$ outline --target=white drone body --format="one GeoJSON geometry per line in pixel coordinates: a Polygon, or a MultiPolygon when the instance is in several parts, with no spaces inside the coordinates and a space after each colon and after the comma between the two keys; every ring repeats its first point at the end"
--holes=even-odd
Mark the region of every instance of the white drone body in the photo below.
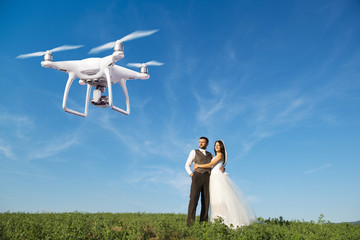
{"type": "Polygon", "coordinates": [[[82,46],[64,46],[43,52],[21,55],[16,58],[23,58],[35,56],[44,55],[44,61],[41,62],[41,65],[46,68],[51,68],[65,72],[69,75],[66,85],[63,98],[62,107],[65,112],[71,113],[79,116],[86,117],[88,113],[89,100],[90,96],[91,88],[94,87],[92,103],[93,105],[105,108],[109,106],[114,110],[127,115],[130,113],[130,105],[128,91],[126,85],[126,80],[141,79],[145,80],[151,76],[148,73],[147,65],[162,65],[162,63],[151,61],[147,63],[139,64],[127,64],[130,66],[140,67],[140,72],[134,71],[114,64],[124,57],[123,46],[122,42],[152,34],[158,30],[153,31],[137,31],[115,42],[108,43],[96,48],[92,49],[90,53],[102,51],[102,50],[114,47],[114,51],[113,54],[102,58],[89,58],[81,60],[67,61],[62,61],[52,62],[52,52],[77,48],[82,46]],[[70,88],[73,82],[78,77],[80,85],[87,85],[87,88],[84,113],[79,112],[67,107],[67,101],[70,88]],[[112,84],[119,83],[124,91],[126,103],[126,110],[116,107],[113,102],[112,84]],[[108,96],[100,95],[105,92],[106,87],[108,87],[108,96]]]}

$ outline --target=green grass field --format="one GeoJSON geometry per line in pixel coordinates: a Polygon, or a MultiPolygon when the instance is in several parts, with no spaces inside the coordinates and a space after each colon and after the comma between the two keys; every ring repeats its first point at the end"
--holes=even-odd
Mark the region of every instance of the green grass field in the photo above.
{"type": "Polygon", "coordinates": [[[348,223],[343,223],[337,224],[325,222],[322,215],[317,222],[291,221],[284,220],[280,217],[279,219],[269,219],[265,220],[259,217],[259,222],[248,226],[236,229],[230,229],[220,222],[221,220],[214,223],[198,223],[198,221],[190,228],[186,226],[186,215],[182,214],[158,214],[136,213],[81,213],[77,212],[65,213],[10,213],[0,213],[0,240],[13,239],[327,239],[360,239],[360,225],[356,225],[348,223]]]}

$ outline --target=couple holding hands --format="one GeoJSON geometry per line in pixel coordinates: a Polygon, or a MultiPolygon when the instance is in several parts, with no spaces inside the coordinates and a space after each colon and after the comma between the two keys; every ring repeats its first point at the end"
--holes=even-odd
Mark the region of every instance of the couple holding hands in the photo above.
{"type": "Polygon", "coordinates": [[[214,149],[215,156],[206,150],[209,142],[208,138],[204,137],[200,137],[199,142],[199,149],[191,151],[185,165],[185,169],[192,179],[190,194],[190,199],[188,209],[187,225],[190,227],[195,220],[196,210],[199,198],[201,194],[201,206],[200,221],[209,221],[213,222],[217,218],[221,217],[226,225],[233,228],[249,225],[257,220],[255,216],[242,193],[230,179],[225,171],[224,167],[227,161],[227,152],[223,141],[219,140],[215,142],[214,149]],[[191,166],[194,162],[193,171],[191,171],[191,166]]]}

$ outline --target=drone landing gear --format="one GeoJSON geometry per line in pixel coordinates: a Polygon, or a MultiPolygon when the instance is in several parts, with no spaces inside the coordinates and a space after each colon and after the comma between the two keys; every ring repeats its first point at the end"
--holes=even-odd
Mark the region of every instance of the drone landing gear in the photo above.
{"type": "Polygon", "coordinates": [[[70,113],[74,114],[79,116],[86,117],[88,113],[88,109],[91,86],[88,83],[87,90],[85,104],[85,109],[84,113],[81,113],[77,111],[67,108],[66,105],[69,91],[72,84],[75,78],[76,78],[74,74],[70,73],[69,76],[65,89],[64,93],[63,102],[62,106],[64,111],[70,113]]]}
{"type": "Polygon", "coordinates": [[[125,95],[126,105],[126,111],[118,107],[113,104],[112,85],[110,78],[109,68],[105,68],[104,71],[106,78],[106,84],[108,88],[108,93],[109,97],[100,95],[104,92],[106,87],[103,81],[102,85],[89,84],[91,83],[87,82],[87,90],[85,104],[85,109],[83,113],[67,108],[66,103],[67,105],[67,100],[70,88],[72,84],[76,77],[74,73],[70,72],[68,80],[65,88],[62,107],[65,112],[71,113],[79,116],[86,117],[88,113],[88,109],[91,87],[93,86],[97,88],[93,92],[93,99],[90,101],[92,105],[98,106],[104,108],[110,106],[114,110],[126,115],[130,115],[130,108],[129,97],[126,85],[126,79],[121,79],[117,82],[119,82],[123,90],[125,95]]]}
{"type": "Polygon", "coordinates": [[[113,104],[112,88],[112,84],[110,79],[110,75],[109,68],[106,68],[104,71],[106,78],[108,88],[109,98],[109,106],[114,110],[126,115],[129,115],[130,113],[130,106],[128,93],[126,85],[126,80],[122,79],[119,82],[123,89],[125,95],[126,103],[127,110],[126,111],[117,107],[114,105],[113,104]]]}

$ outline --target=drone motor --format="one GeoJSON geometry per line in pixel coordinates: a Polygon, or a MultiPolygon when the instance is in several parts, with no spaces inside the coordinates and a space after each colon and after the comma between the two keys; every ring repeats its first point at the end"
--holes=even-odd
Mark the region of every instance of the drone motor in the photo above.
{"type": "Polygon", "coordinates": [[[118,42],[117,40],[114,46],[114,50],[113,54],[112,54],[114,58],[116,61],[122,59],[124,56],[124,47],[122,43],[118,39],[118,42]]]}
{"type": "MultiPolygon", "coordinates": [[[[133,67],[139,67],[140,69],[140,73],[147,74],[148,74],[148,67],[146,66],[159,66],[163,65],[163,63],[152,60],[153,61],[151,61],[144,63],[129,63],[126,65],[133,67]]],[[[146,78],[140,78],[143,79],[148,79],[146,78]]]]}
{"type": "Polygon", "coordinates": [[[140,72],[146,74],[148,74],[148,69],[146,65],[144,65],[140,67],[140,72]]]}
{"type": "Polygon", "coordinates": [[[50,51],[46,51],[45,55],[44,56],[44,61],[48,61],[52,62],[53,58],[53,56],[51,52],[50,51]]]}
{"type": "Polygon", "coordinates": [[[116,42],[114,48],[114,52],[118,51],[123,52],[124,51],[124,47],[122,43],[123,42],[117,41],[116,42]]]}

